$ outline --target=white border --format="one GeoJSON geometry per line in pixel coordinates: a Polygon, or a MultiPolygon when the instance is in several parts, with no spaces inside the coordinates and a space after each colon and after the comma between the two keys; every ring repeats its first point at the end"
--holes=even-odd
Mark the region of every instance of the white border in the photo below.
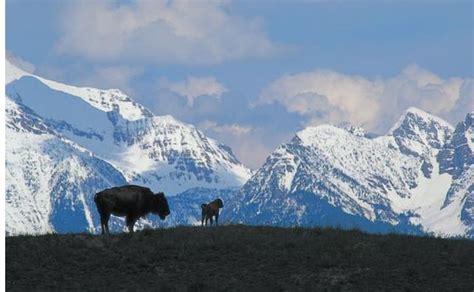
{"type": "MultiPolygon", "coordinates": [[[[5,213],[5,201],[6,197],[5,186],[5,120],[5,86],[2,87],[2,95],[0,99],[0,178],[0,193],[4,195],[0,201],[0,234],[4,234],[0,238],[1,242],[0,243],[1,253],[0,270],[2,273],[0,287],[0,291],[5,291],[6,287],[5,276],[6,278],[5,261],[5,213]]],[[[2,27],[1,32],[1,40],[0,49],[3,56],[1,59],[2,67],[1,82],[5,85],[5,38],[6,20],[5,9],[6,3],[1,5],[0,12],[2,21],[1,24],[2,27]]]]}

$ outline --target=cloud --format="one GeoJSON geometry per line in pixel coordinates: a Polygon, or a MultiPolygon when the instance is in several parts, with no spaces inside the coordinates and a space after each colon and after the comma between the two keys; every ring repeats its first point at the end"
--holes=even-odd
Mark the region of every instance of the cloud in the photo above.
{"type": "Polygon", "coordinates": [[[198,124],[198,128],[205,132],[209,136],[214,138],[221,142],[231,146],[234,153],[239,160],[245,165],[253,169],[259,168],[263,163],[268,154],[273,150],[275,146],[268,146],[268,141],[269,139],[265,130],[261,128],[256,128],[251,126],[234,123],[230,124],[219,124],[213,121],[207,120],[198,124]]]}
{"type": "Polygon", "coordinates": [[[163,78],[160,82],[160,87],[168,90],[182,96],[186,97],[188,106],[192,107],[195,99],[201,96],[212,96],[219,99],[223,93],[229,91],[213,77],[189,77],[184,81],[172,83],[163,78]]]}
{"type": "Polygon", "coordinates": [[[12,52],[8,50],[6,50],[6,59],[8,60],[14,65],[28,73],[34,73],[34,72],[36,69],[34,65],[28,62],[17,56],[12,52]]]}
{"type": "Polygon", "coordinates": [[[87,1],[70,5],[64,12],[60,22],[61,37],[56,45],[56,51],[62,54],[81,56],[92,60],[113,61],[128,59],[137,61],[163,63],[204,64],[220,63],[224,61],[242,59],[255,57],[259,58],[272,56],[285,50],[283,46],[270,40],[262,28],[262,23],[257,19],[249,19],[233,14],[228,1],[199,1],[137,0],[127,4],[123,3],[119,4],[115,1],[87,1]]]}
{"type": "Polygon", "coordinates": [[[229,134],[235,136],[242,136],[248,134],[253,131],[255,129],[249,126],[244,126],[236,124],[231,124],[219,125],[215,122],[209,121],[205,121],[201,123],[200,122],[199,128],[200,128],[205,131],[213,131],[214,133],[223,134],[229,134]]]}
{"type": "Polygon", "coordinates": [[[474,93],[472,89],[473,79],[452,78],[444,79],[429,71],[421,68],[416,65],[410,65],[395,77],[384,79],[379,78],[370,79],[355,75],[347,75],[332,71],[320,70],[284,76],[274,81],[262,91],[256,104],[279,103],[286,107],[287,111],[296,113],[305,118],[306,124],[334,123],[348,122],[355,125],[362,126],[371,131],[382,132],[388,129],[404,110],[412,105],[445,118],[454,123],[463,119],[467,111],[473,108],[474,93]],[[471,105],[463,111],[458,107],[460,103],[471,105]]]}
{"type": "Polygon", "coordinates": [[[124,92],[128,94],[133,94],[134,92],[133,88],[130,83],[133,78],[143,73],[143,69],[134,67],[122,66],[107,66],[103,67],[97,67],[93,69],[87,77],[81,78],[76,82],[80,85],[101,88],[117,88],[124,92]]]}

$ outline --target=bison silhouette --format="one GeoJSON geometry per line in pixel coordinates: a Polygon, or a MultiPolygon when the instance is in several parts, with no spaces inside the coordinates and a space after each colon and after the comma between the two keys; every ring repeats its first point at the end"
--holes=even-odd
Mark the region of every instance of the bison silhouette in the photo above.
{"type": "Polygon", "coordinates": [[[150,213],[157,214],[163,221],[170,212],[167,200],[162,192],[155,194],[148,188],[135,185],[125,185],[127,186],[116,187],[104,190],[96,194],[94,198],[101,221],[102,234],[109,233],[108,223],[111,215],[126,217],[126,224],[130,232],[132,234],[134,225],[138,219],[145,216],[150,213]]]}
{"type": "Polygon", "coordinates": [[[216,225],[218,225],[219,211],[220,208],[223,208],[223,203],[221,199],[217,199],[207,204],[203,204],[201,205],[202,213],[202,218],[201,225],[203,225],[207,226],[208,220],[210,220],[210,224],[212,227],[213,221],[213,217],[215,217],[216,225]]]}

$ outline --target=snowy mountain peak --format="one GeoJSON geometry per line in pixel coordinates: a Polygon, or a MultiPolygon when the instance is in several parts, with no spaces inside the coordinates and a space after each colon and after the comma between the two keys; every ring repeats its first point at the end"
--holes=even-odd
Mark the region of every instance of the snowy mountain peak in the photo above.
{"type": "Polygon", "coordinates": [[[443,172],[447,172],[456,176],[462,175],[467,168],[474,168],[474,113],[472,112],[467,114],[465,120],[457,124],[456,128],[449,142],[444,145],[438,156],[438,160],[440,161],[440,170],[443,172]]]}
{"type": "Polygon", "coordinates": [[[150,110],[149,110],[142,105],[137,103],[124,93],[117,89],[109,89],[105,90],[87,87],[79,87],[67,85],[53,81],[48,80],[41,78],[37,78],[52,89],[76,96],[80,97],[94,107],[102,111],[108,112],[111,111],[117,111],[125,120],[133,121],[153,116],[150,110]]]}
{"type": "Polygon", "coordinates": [[[350,125],[350,126],[345,127],[346,130],[356,136],[361,137],[365,137],[368,135],[363,127],[359,127],[350,125]]]}
{"type": "Polygon", "coordinates": [[[412,107],[404,115],[392,135],[370,139],[358,136],[345,129],[329,125],[309,127],[301,131],[288,143],[280,145],[267,159],[265,163],[247,182],[241,189],[234,200],[224,212],[223,217],[235,222],[255,224],[272,224],[288,226],[339,225],[350,228],[356,225],[360,228],[371,231],[384,231],[397,230],[401,232],[416,233],[430,232],[442,236],[459,235],[473,236],[474,224],[474,165],[472,152],[465,149],[466,143],[467,121],[458,126],[456,132],[451,140],[452,127],[442,120],[412,107]],[[447,147],[446,163],[438,158],[438,152],[447,147]],[[444,165],[451,165],[450,173],[440,172],[444,165]],[[456,143],[446,144],[454,139],[456,143]]]}
{"type": "Polygon", "coordinates": [[[388,131],[387,135],[392,135],[403,126],[416,124],[421,125],[428,125],[432,124],[452,130],[455,130],[451,124],[444,120],[420,109],[415,107],[410,107],[403,113],[399,119],[392,128],[388,131]]]}
{"type": "Polygon", "coordinates": [[[409,113],[415,114],[421,116],[425,116],[431,118],[437,118],[437,117],[419,108],[413,106],[408,108],[405,111],[405,115],[409,113]]]}
{"type": "MultiPolygon", "coordinates": [[[[195,127],[168,116],[155,116],[147,109],[116,89],[104,90],[85,87],[75,87],[40,77],[22,70],[7,60],[6,109],[6,128],[8,138],[6,142],[7,194],[6,204],[7,212],[7,234],[57,232],[94,231],[98,223],[97,214],[94,210],[93,196],[97,191],[114,186],[126,184],[137,184],[146,186],[156,191],[162,191],[170,198],[180,193],[197,187],[216,190],[222,190],[241,187],[251,175],[251,171],[238,161],[229,147],[207,137],[195,127]]],[[[193,198],[199,202],[201,198],[193,198]]]]}
{"type": "MultiPolygon", "coordinates": [[[[468,132],[472,139],[474,139],[473,133],[474,129],[474,111],[471,112],[467,114],[463,124],[464,129],[468,132]]],[[[456,128],[460,127],[459,123],[456,128]]],[[[472,150],[472,147],[471,148],[472,150]]]]}
{"type": "Polygon", "coordinates": [[[147,185],[175,194],[193,187],[211,187],[216,188],[242,185],[251,175],[250,171],[238,161],[229,149],[208,138],[193,126],[179,121],[171,116],[155,116],[145,108],[118,90],[102,90],[91,88],[70,86],[33,75],[29,75],[13,81],[7,85],[6,91],[9,96],[30,109],[49,123],[49,127],[59,134],[87,149],[109,162],[119,169],[130,182],[147,185]]]}
{"type": "Polygon", "coordinates": [[[18,80],[23,77],[28,76],[37,80],[42,83],[50,89],[81,98],[86,102],[98,109],[105,112],[116,111],[125,119],[133,121],[147,117],[152,117],[153,115],[150,110],[149,110],[142,105],[137,103],[124,93],[117,89],[99,89],[88,87],[79,87],[65,84],[43,78],[25,71],[20,68],[7,59],[6,60],[6,85],[18,80]]]}
{"type": "Polygon", "coordinates": [[[472,122],[470,123],[473,123],[474,117],[474,111],[472,111],[466,115],[466,119],[468,119],[472,122]]]}
{"type": "Polygon", "coordinates": [[[468,146],[470,149],[472,154],[473,152],[474,154],[474,112],[470,112],[466,117],[465,122],[466,132],[465,134],[468,146]]]}
{"type": "Polygon", "coordinates": [[[333,125],[325,124],[324,125],[314,126],[308,127],[296,133],[296,137],[300,139],[303,145],[309,146],[313,145],[314,146],[331,138],[331,137],[343,135],[350,135],[350,133],[345,130],[333,125]]]}
{"type": "Polygon", "coordinates": [[[354,135],[356,136],[363,137],[368,137],[372,135],[366,132],[366,129],[361,126],[350,124],[352,123],[347,122],[343,122],[338,124],[337,123],[337,127],[342,128],[354,135]]]}
{"type": "Polygon", "coordinates": [[[392,147],[396,148],[405,154],[420,158],[424,160],[424,175],[429,178],[433,169],[433,164],[429,158],[435,156],[440,149],[449,141],[454,129],[449,123],[442,119],[416,108],[411,107],[403,114],[399,120],[389,132],[389,135],[393,137],[395,143],[392,144],[392,147]]]}

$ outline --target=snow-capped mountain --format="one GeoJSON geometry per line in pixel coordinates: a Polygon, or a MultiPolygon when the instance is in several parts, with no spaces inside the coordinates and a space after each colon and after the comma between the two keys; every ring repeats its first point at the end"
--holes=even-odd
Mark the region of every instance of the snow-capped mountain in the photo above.
{"type": "MultiPolygon", "coordinates": [[[[155,191],[163,191],[167,194],[172,214],[163,222],[152,216],[139,222],[138,228],[184,224],[199,224],[200,204],[219,197],[225,201],[221,223],[267,224],[289,226],[336,225],[347,228],[356,227],[370,231],[393,231],[419,234],[428,233],[446,236],[474,236],[474,113],[470,113],[454,129],[448,122],[416,108],[409,108],[385,136],[368,135],[361,127],[324,125],[303,129],[288,143],[280,145],[267,159],[264,165],[254,174],[237,160],[229,148],[207,137],[193,126],[181,122],[170,116],[155,116],[146,108],[116,89],[106,90],[69,86],[25,72],[6,60],[6,233],[10,235],[28,233],[98,231],[99,221],[93,199],[95,192],[109,187],[131,183],[148,186],[155,191]]],[[[124,228],[122,220],[115,218],[112,222],[112,229],[124,228]]]]}
{"type": "Polygon", "coordinates": [[[7,95],[26,106],[44,119],[50,128],[107,161],[123,172],[128,182],[147,185],[173,195],[194,187],[202,187],[219,188],[241,186],[249,177],[251,172],[236,159],[229,148],[207,137],[193,126],[180,122],[170,116],[153,116],[148,110],[117,90],[99,90],[91,88],[79,88],[50,81],[28,74],[8,84],[6,90],[7,95]]]}
{"type": "Polygon", "coordinates": [[[438,159],[440,166],[440,172],[452,175],[453,181],[449,189],[443,204],[443,209],[453,204],[459,204],[462,206],[461,213],[461,219],[465,226],[468,226],[468,235],[474,238],[474,146],[474,112],[470,112],[466,117],[465,121],[458,124],[449,142],[443,148],[439,154],[438,159]]]}
{"type": "Polygon", "coordinates": [[[96,192],[108,187],[130,183],[148,186],[155,191],[164,191],[168,198],[195,187],[215,189],[239,188],[249,177],[251,172],[237,160],[229,148],[207,137],[193,126],[181,122],[170,116],[155,116],[147,109],[116,89],[108,90],[74,87],[32,75],[16,67],[6,60],[6,93],[7,139],[6,143],[7,193],[7,234],[56,232],[68,232],[82,230],[94,230],[98,223],[92,198],[96,192]]]}
{"type": "Polygon", "coordinates": [[[472,217],[474,195],[472,191],[474,182],[472,158],[472,114],[468,115],[465,122],[455,129],[445,121],[415,108],[409,108],[387,135],[371,139],[350,128],[345,129],[328,125],[307,128],[297,133],[291,141],[278,147],[267,159],[264,165],[257,171],[234,197],[230,207],[224,214],[226,220],[251,224],[304,225],[337,225],[348,228],[356,226],[369,231],[396,231],[414,233],[427,232],[447,236],[472,235],[473,224],[472,217]],[[459,150],[461,146],[471,150],[459,150]],[[455,171],[462,168],[457,176],[455,171]],[[438,157],[445,157],[442,162],[438,157]]]}
{"type": "Polygon", "coordinates": [[[122,185],[126,183],[125,177],[112,166],[106,162],[96,157],[89,151],[68,140],[61,137],[51,130],[43,120],[32,111],[6,97],[6,209],[6,233],[10,234],[58,232],[67,232],[93,230],[94,225],[93,214],[94,210],[93,195],[97,190],[109,187],[113,185],[122,185]]]}

